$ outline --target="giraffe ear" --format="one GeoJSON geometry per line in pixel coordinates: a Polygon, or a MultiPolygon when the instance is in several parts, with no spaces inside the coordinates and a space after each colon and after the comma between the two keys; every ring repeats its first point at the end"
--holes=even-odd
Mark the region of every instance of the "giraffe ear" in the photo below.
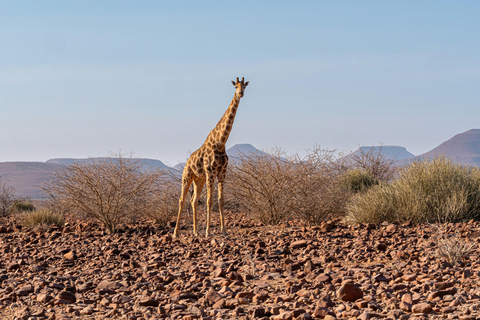
{"type": "Polygon", "coordinates": [[[237,84],[233,81],[231,81],[234,86],[237,84]]]}
{"type": "Polygon", "coordinates": [[[246,81],[244,86],[246,86],[244,87],[248,86],[249,82],[248,80],[247,83],[246,81]]]}

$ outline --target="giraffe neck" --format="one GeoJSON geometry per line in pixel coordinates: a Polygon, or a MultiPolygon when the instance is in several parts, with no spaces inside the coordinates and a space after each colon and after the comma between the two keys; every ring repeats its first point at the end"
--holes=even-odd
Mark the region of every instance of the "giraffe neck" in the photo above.
{"type": "Polygon", "coordinates": [[[212,130],[207,138],[207,141],[215,145],[215,147],[220,149],[224,149],[226,143],[233,126],[233,124],[236,114],[240,100],[240,97],[235,93],[233,98],[228,108],[214,129],[212,130]]]}

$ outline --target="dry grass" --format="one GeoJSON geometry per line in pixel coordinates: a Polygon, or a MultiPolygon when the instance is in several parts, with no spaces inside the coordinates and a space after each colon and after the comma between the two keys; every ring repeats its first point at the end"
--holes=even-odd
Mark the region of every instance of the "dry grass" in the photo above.
{"type": "Polygon", "coordinates": [[[466,242],[466,239],[460,236],[458,232],[454,232],[450,234],[447,234],[446,227],[443,225],[436,225],[437,231],[437,245],[436,254],[437,258],[444,259],[448,262],[452,264],[466,259],[475,246],[475,242],[466,242]]]}
{"type": "Polygon", "coordinates": [[[53,212],[48,209],[42,209],[37,211],[26,211],[21,214],[21,224],[26,227],[34,227],[46,225],[50,225],[63,226],[65,222],[63,215],[53,212]]]}
{"type": "Polygon", "coordinates": [[[480,169],[473,167],[467,167],[453,163],[444,157],[440,157],[433,160],[418,161],[400,170],[397,177],[393,181],[380,184],[371,188],[367,192],[353,196],[347,207],[347,220],[353,223],[365,222],[370,223],[379,223],[385,221],[400,223],[411,221],[415,223],[428,222],[432,223],[443,222],[459,222],[470,219],[478,219],[480,215],[480,169]]]}

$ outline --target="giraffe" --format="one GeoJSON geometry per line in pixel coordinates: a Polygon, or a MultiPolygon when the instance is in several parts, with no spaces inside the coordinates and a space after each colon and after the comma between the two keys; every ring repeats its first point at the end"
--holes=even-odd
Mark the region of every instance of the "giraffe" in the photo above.
{"type": "Polygon", "coordinates": [[[235,94],[228,108],[214,129],[211,130],[204,143],[199,149],[192,153],[185,165],[182,176],[182,189],[179,201],[179,208],[176,226],[174,232],[174,237],[177,237],[179,233],[179,225],[186,196],[193,181],[193,193],[191,201],[193,212],[193,235],[197,236],[197,207],[200,194],[206,182],[207,189],[207,218],[206,237],[208,237],[210,232],[210,217],[213,203],[212,196],[215,178],[217,178],[218,186],[218,198],[221,229],[222,234],[226,235],[224,223],[224,203],[223,190],[228,162],[228,157],[225,150],[225,145],[231,131],[240,100],[243,97],[245,88],[249,82],[244,82],[244,77],[240,82],[237,76],[236,81],[231,83],[235,86],[235,94]]]}

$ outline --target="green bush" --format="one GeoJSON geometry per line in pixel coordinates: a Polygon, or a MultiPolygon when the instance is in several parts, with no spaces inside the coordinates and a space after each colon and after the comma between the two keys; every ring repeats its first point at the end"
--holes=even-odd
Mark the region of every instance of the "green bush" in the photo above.
{"type": "Polygon", "coordinates": [[[24,212],[24,216],[22,220],[22,225],[29,227],[33,227],[41,225],[50,225],[63,226],[65,221],[63,215],[53,212],[48,209],[42,209],[37,211],[30,211],[24,212]]]}
{"type": "Polygon", "coordinates": [[[35,211],[35,206],[29,201],[17,201],[12,205],[11,210],[13,212],[18,212],[31,211],[35,211]]]}
{"type": "Polygon", "coordinates": [[[408,221],[415,223],[428,222],[432,223],[439,222],[458,222],[470,219],[480,219],[480,170],[475,167],[468,167],[453,163],[445,157],[440,157],[432,160],[417,161],[400,170],[396,179],[388,183],[382,183],[373,187],[364,193],[360,193],[351,198],[347,206],[347,220],[354,223],[379,223],[385,221],[396,223],[402,223],[408,221]]]}
{"type": "Polygon", "coordinates": [[[341,179],[345,188],[348,190],[355,192],[361,192],[365,191],[375,185],[379,184],[379,181],[371,172],[364,169],[351,169],[342,174],[341,179]]]}

